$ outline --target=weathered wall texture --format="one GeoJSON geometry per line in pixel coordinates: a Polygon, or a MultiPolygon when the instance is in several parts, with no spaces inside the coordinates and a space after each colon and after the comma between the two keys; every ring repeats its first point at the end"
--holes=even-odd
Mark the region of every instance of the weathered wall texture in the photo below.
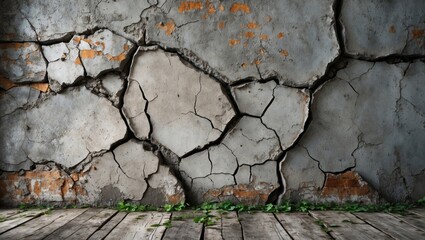
{"type": "Polygon", "coordinates": [[[122,199],[148,204],[231,200],[247,204],[261,204],[285,200],[377,202],[381,200],[396,201],[417,200],[425,195],[425,43],[425,1],[417,0],[394,1],[326,0],[297,1],[287,0],[260,1],[246,0],[240,2],[217,0],[193,1],[137,0],[17,0],[4,0],[0,12],[0,200],[1,205],[34,204],[113,204],[122,199]]]}

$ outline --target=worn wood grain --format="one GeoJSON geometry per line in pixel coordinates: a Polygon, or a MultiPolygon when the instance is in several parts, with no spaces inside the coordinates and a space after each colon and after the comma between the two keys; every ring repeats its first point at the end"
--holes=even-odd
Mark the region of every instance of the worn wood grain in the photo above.
{"type": "Polygon", "coordinates": [[[172,214],[172,220],[171,222],[172,226],[166,230],[164,235],[163,240],[183,240],[196,239],[200,239],[202,234],[203,224],[194,222],[193,219],[196,215],[202,215],[202,213],[196,213],[188,211],[184,211],[182,212],[176,212],[172,214]]]}
{"type": "Polygon", "coordinates": [[[423,217],[425,217],[425,208],[419,208],[415,209],[412,209],[407,212],[409,212],[419,215],[423,217]]]}
{"type": "Polygon", "coordinates": [[[85,223],[91,218],[103,210],[101,209],[88,209],[76,218],[73,219],[59,228],[54,231],[44,239],[49,240],[65,239],[73,234],[81,228],[83,228],[85,223]]]}
{"type": "Polygon", "coordinates": [[[222,227],[223,229],[222,220],[222,216],[220,212],[216,211],[211,211],[212,218],[213,224],[208,226],[205,226],[204,233],[204,240],[221,240],[225,239],[222,234],[222,227]]]}
{"type": "Polygon", "coordinates": [[[411,213],[408,213],[403,215],[399,214],[390,214],[398,218],[414,227],[418,228],[420,230],[425,231],[425,217],[411,213]]]}
{"type": "Polygon", "coordinates": [[[78,240],[85,239],[90,236],[103,225],[115,214],[117,213],[117,210],[107,209],[103,209],[103,210],[89,219],[76,231],[73,234],[66,238],[68,240],[78,240]]]}
{"type": "Polygon", "coordinates": [[[326,211],[313,211],[309,213],[317,220],[316,224],[324,224],[329,231],[329,233],[333,238],[338,239],[343,239],[358,240],[369,239],[373,240],[380,239],[392,239],[391,237],[373,227],[351,214],[346,212],[326,211]]]}
{"type": "Polygon", "coordinates": [[[356,213],[356,215],[370,224],[396,239],[425,239],[425,232],[420,230],[389,214],[383,213],[356,213]]]}
{"type": "Polygon", "coordinates": [[[0,220],[3,221],[7,219],[5,218],[8,218],[21,212],[23,212],[22,210],[16,209],[0,209],[0,220]]]}
{"type": "Polygon", "coordinates": [[[222,234],[225,240],[226,239],[239,240],[243,239],[242,228],[240,223],[238,219],[238,214],[235,212],[229,212],[225,214],[223,212],[222,217],[222,234]]]}
{"type": "Polygon", "coordinates": [[[141,212],[139,213],[129,213],[110,233],[105,239],[135,240],[136,239],[161,239],[165,230],[165,226],[163,225],[170,217],[171,213],[151,212],[141,212]]]}
{"type": "Polygon", "coordinates": [[[28,210],[30,211],[25,211],[9,217],[4,220],[6,221],[0,222],[0,234],[19,226],[20,225],[33,219],[38,217],[48,210],[28,210]]]}
{"type": "Polygon", "coordinates": [[[243,239],[247,240],[264,239],[268,239],[272,240],[279,239],[292,239],[289,235],[281,225],[279,221],[275,218],[273,214],[261,213],[240,213],[239,217],[242,228],[243,234],[243,239]]]}
{"type": "Polygon", "coordinates": [[[93,234],[90,236],[89,240],[97,240],[105,238],[124,218],[127,214],[126,212],[119,212],[103,226],[93,234]]]}
{"type": "Polygon", "coordinates": [[[314,218],[305,213],[279,213],[275,215],[292,238],[296,240],[311,239],[331,239],[329,235],[316,223],[314,218]]]}
{"type": "Polygon", "coordinates": [[[36,240],[41,239],[45,237],[57,229],[82,213],[87,209],[70,209],[68,210],[55,210],[49,213],[42,215],[33,221],[26,222],[18,227],[11,230],[1,235],[0,234],[0,239],[27,239],[36,240]]]}

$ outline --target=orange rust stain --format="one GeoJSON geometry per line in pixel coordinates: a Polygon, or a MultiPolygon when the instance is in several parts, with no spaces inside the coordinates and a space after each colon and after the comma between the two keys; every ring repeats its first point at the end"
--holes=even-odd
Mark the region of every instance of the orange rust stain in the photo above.
{"type": "Polygon", "coordinates": [[[110,61],[121,61],[125,60],[126,56],[126,55],[124,52],[116,56],[112,56],[111,54],[107,54],[105,55],[108,59],[110,61]]]}
{"type": "Polygon", "coordinates": [[[70,177],[71,175],[71,177],[74,181],[78,181],[80,176],[78,175],[80,174],[75,173],[71,173],[70,177]]]}
{"type": "Polygon", "coordinates": [[[18,85],[14,83],[8,79],[1,75],[0,76],[0,87],[4,89],[4,90],[8,90],[18,85]]]}
{"type": "Polygon", "coordinates": [[[229,39],[229,45],[233,47],[234,46],[238,44],[240,44],[240,40],[236,39],[229,39]]]}
{"type": "Polygon", "coordinates": [[[81,50],[80,53],[80,57],[83,59],[92,59],[96,57],[97,56],[101,55],[103,53],[100,51],[96,51],[91,49],[89,50],[81,50]]]}
{"type": "Polygon", "coordinates": [[[261,61],[258,59],[254,61],[254,64],[257,65],[261,64],[261,61]]]}
{"type": "Polygon", "coordinates": [[[226,9],[224,7],[221,3],[219,6],[219,10],[222,12],[226,9]]]}
{"type": "Polygon", "coordinates": [[[241,66],[241,67],[245,69],[247,66],[247,64],[246,63],[242,63],[241,66]]]}
{"type": "Polygon", "coordinates": [[[40,91],[43,92],[47,92],[49,89],[49,84],[47,83],[33,83],[29,85],[31,86],[30,87],[40,91]]]}
{"type": "Polygon", "coordinates": [[[246,38],[251,39],[255,37],[255,33],[253,32],[246,32],[245,35],[246,38]]]}
{"type": "Polygon", "coordinates": [[[36,181],[33,188],[33,192],[38,196],[40,196],[41,192],[41,188],[40,183],[39,181],[36,181]]]}
{"type": "Polygon", "coordinates": [[[29,65],[33,64],[30,59],[31,55],[30,53],[27,53],[25,57],[25,61],[27,65],[29,65]]]}
{"type": "Polygon", "coordinates": [[[412,29],[412,35],[413,39],[417,39],[425,36],[425,29],[412,29]]]}
{"type": "Polygon", "coordinates": [[[105,48],[105,43],[104,42],[96,41],[94,44],[94,45],[99,46],[99,44],[102,48],[103,51],[105,48]]]}
{"type": "Polygon", "coordinates": [[[125,44],[123,47],[124,51],[128,51],[130,47],[129,45],[125,44]]]}
{"type": "Polygon", "coordinates": [[[82,63],[80,57],[77,57],[74,61],[74,63],[78,65],[82,65],[82,63]]]}
{"type": "Polygon", "coordinates": [[[259,50],[259,54],[263,56],[265,55],[265,49],[261,48],[259,50]]]}
{"type": "Polygon", "coordinates": [[[250,13],[250,9],[248,5],[244,3],[233,3],[233,4],[230,9],[231,14],[232,13],[241,12],[246,13],[250,13]]]}
{"type": "Polygon", "coordinates": [[[183,194],[181,193],[176,193],[178,194],[168,195],[166,196],[167,200],[167,202],[173,204],[177,204],[183,202],[184,202],[183,194]]]}
{"type": "Polygon", "coordinates": [[[161,22],[156,25],[158,29],[160,29],[164,31],[167,36],[169,36],[174,32],[175,28],[175,23],[171,20],[166,23],[161,22]]]}
{"type": "Polygon", "coordinates": [[[280,32],[277,34],[277,38],[279,39],[283,39],[285,37],[284,33],[280,32]]]}
{"type": "Polygon", "coordinates": [[[83,41],[91,45],[93,45],[93,41],[90,39],[81,39],[81,41],[83,41]]]}
{"type": "Polygon", "coordinates": [[[266,34],[260,34],[260,39],[265,41],[266,40],[270,39],[268,38],[270,37],[266,34]]]}
{"type": "Polygon", "coordinates": [[[16,50],[30,46],[30,43],[3,43],[1,44],[0,45],[0,49],[14,49],[16,50]]]}
{"type": "Polygon", "coordinates": [[[372,193],[372,190],[367,183],[362,180],[360,176],[356,172],[350,171],[340,174],[327,174],[326,181],[321,193],[322,196],[337,196],[341,200],[351,197],[355,196],[359,197],[368,195],[372,193]]]}
{"type": "Polygon", "coordinates": [[[81,37],[77,36],[78,37],[74,37],[73,40],[74,42],[78,44],[78,42],[79,44],[82,39],[81,37]]]}
{"type": "Polygon", "coordinates": [[[182,13],[194,10],[200,10],[204,7],[203,6],[201,1],[184,1],[182,2],[181,2],[179,7],[178,9],[179,13],[182,13]]]}
{"type": "Polygon", "coordinates": [[[282,56],[287,57],[289,54],[287,50],[285,49],[281,50],[279,50],[279,52],[282,56]]]}
{"type": "Polygon", "coordinates": [[[224,21],[220,21],[218,24],[218,28],[221,30],[224,29],[225,25],[225,22],[224,21]]]}
{"type": "Polygon", "coordinates": [[[391,33],[395,33],[396,31],[396,29],[394,25],[392,25],[390,26],[388,31],[391,33]]]}
{"type": "Polygon", "coordinates": [[[250,22],[247,24],[247,28],[250,29],[255,29],[259,27],[257,23],[255,22],[250,22]]]}

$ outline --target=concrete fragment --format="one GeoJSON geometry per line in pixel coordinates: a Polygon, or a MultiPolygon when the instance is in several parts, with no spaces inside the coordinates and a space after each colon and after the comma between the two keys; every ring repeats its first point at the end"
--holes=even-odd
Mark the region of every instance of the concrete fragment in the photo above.
{"type": "Polygon", "coordinates": [[[273,131],[268,129],[262,124],[260,119],[244,116],[232,130],[225,137],[222,142],[225,146],[229,148],[237,159],[239,165],[246,164],[251,165],[256,164],[260,164],[268,160],[274,159],[281,151],[280,145],[277,137],[273,131]]]}
{"type": "Polygon", "coordinates": [[[124,138],[126,131],[126,126],[119,113],[118,109],[112,106],[110,102],[91,93],[83,87],[70,88],[62,94],[51,96],[36,107],[23,111],[17,111],[16,114],[10,115],[7,122],[5,118],[0,118],[4,121],[0,135],[4,144],[1,150],[9,153],[6,157],[10,160],[2,161],[4,168],[16,168],[12,166],[26,160],[28,158],[35,162],[53,161],[66,167],[73,167],[85,158],[91,152],[95,152],[109,149],[112,144],[124,138]]]}
{"type": "Polygon", "coordinates": [[[229,102],[217,82],[205,74],[195,70],[177,56],[154,48],[146,49],[141,48],[136,54],[134,58],[129,78],[130,79],[138,82],[148,103],[147,111],[152,125],[152,138],[171,150],[181,157],[196,148],[202,147],[218,138],[228,123],[235,114],[229,102]],[[175,73],[170,76],[170,72],[175,73]]]}
{"type": "Polygon", "coordinates": [[[16,83],[29,82],[43,82],[46,74],[46,63],[41,52],[40,46],[35,43],[0,43],[0,77],[11,81],[16,83]]]}
{"type": "MultiPolygon", "coordinates": [[[[178,180],[172,173],[169,167],[163,165],[159,165],[158,171],[150,176],[148,179],[149,186],[155,190],[159,190],[161,194],[157,194],[160,196],[156,196],[156,199],[161,198],[167,203],[176,204],[185,202],[185,196],[184,191],[181,184],[178,180]]],[[[150,202],[150,204],[158,205],[158,202],[150,202]]],[[[143,202],[148,203],[147,200],[143,202]]],[[[146,193],[145,197],[148,197],[146,193]]]]}
{"type": "Polygon", "coordinates": [[[326,176],[326,180],[324,185],[322,189],[320,197],[324,200],[332,202],[337,202],[341,203],[346,202],[360,202],[364,204],[375,204],[379,201],[379,196],[377,192],[372,188],[362,178],[357,172],[349,171],[344,173],[338,174],[334,174],[328,173],[326,176]]]}
{"type": "Polygon", "coordinates": [[[256,82],[252,82],[245,84],[232,88],[232,94],[238,106],[239,110],[243,113],[249,114],[254,116],[261,117],[266,109],[269,105],[273,99],[273,91],[277,84],[273,81],[268,81],[270,82],[262,83],[256,82]]]}
{"type": "Polygon", "coordinates": [[[211,189],[204,193],[203,199],[209,201],[230,201],[234,203],[240,203],[251,206],[258,205],[264,205],[268,201],[270,194],[277,188],[272,184],[266,183],[262,182],[264,183],[250,184],[249,185],[243,184],[226,186],[221,188],[211,189]]]}
{"type": "Polygon", "coordinates": [[[325,181],[325,174],[320,170],[317,162],[310,158],[305,148],[297,146],[288,151],[279,168],[284,184],[284,194],[279,197],[279,203],[283,200],[289,200],[297,202],[301,200],[316,201],[318,200],[318,196],[325,181]]]}
{"type": "Polygon", "coordinates": [[[246,78],[263,79],[275,76],[281,81],[289,85],[302,86],[310,85],[324,74],[327,65],[337,57],[339,49],[334,29],[334,12],[332,6],[334,1],[311,1],[307,4],[289,1],[272,1],[266,7],[263,3],[253,0],[244,1],[244,11],[237,7],[239,3],[215,1],[199,2],[196,8],[185,2],[168,1],[161,5],[161,9],[146,15],[149,19],[147,27],[146,41],[151,44],[156,43],[176,49],[181,49],[192,62],[197,62],[200,68],[208,65],[207,69],[224,78],[230,83],[246,78]]]}
{"type": "Polygon", "coordinates": [[[425,1],[380,1],[376,0],[365,2],[358,0],[343,1],[341,12],[341,16],[340,20],[343,26],[343,34],[345,49],[347,53],[352,55],[373,58],[383,57],[394,54],[407,55],[425,55],[425,22],[422,20],[425,13],[425,1]]]}
{"type": "Polygon", "coordinates": [[[79,79],[84,76],[84,68],[81,61],[79,54],[80,52],[78,48],[79,40],[80,37],[76,36],[67,43],[60,43],[52,45],[47,46],[43,46],[43,53],[48,61],[49,62],[47,70],[48,74],[48,78],[50,83],[51,89],[57,92],[62,90],[63,86],[71,85],[79,79]]]}
{"type": "Polygon", "coordinates": [[[113,103],[114,106],[118,107],[120,104],[120,98],[122,94],[124,87],[124,81],[119,75],[112,73],[110,73],[105,75],[100,78],[102,85],[102,86],[105,90],[109,100],[113,103]]]}
{"type": "Polygon", "coordinates": [[[242,165],[241,167],[240,165],[235,175],[236,183],[240,185],[243,184],[249,184],[251,179],[251,170],[250,166],[246,165],[242,165]]]}
{"type": "Polygon", "coordinates": [[[122,70],[126,62],[128,61],[130,52],[134,46],[130,41],[107,30],[99,30],[92,35],[80,40],[78,47],[80,51],[80,57],[88,76],[95,77],[106,71],[115,70],[122,70]]]}
{"type": "Polygon", "coordinates": [[[291,88],[283,86],[277,86],[274,90],[274,99],[262,118],[264,125],[275,131],[279,138],[283,150],[289,148],[298,138],[304,130],[304,126],[309,114],[309,103],[310,99],[308,91],[303,89],[303,90],[291,88]]]}
{"type": "Polygon", "coordinates": [[[138,82],[130,79],[123,101],[124,101],[122,111],[128,123],[130,128],[137,138],[142,140],[144,139],[148,139],[150,131],[151,130],[149,121],[145,111],[146,106],[147,102],[144,98],[143,93],[138,82]]]}
{"type": "Polygon", "coordinates": [[[209,155],[208,151],[201,151],[203,152],[196,153],[188,157],[182,159],[179,167],[180,171],[185,172],[188,177],[192,178],[200,178],[205,177],[211,173],[211,167],[212,169],[210,158],[209,160],[209,155]]]}
{"type": "Polygon", "coordinates": [[[27,86],[20,87],[16,87],[12,88],[4,93],[0,95],[0,118],[13,112],[18,108],[22,108],[26,106],[30,106],[34,104],[38,98],[40,92],[34,89],[27,86]]]}
{"type": "Polygon", "coordinates": [[[259,165],[255,165],[251,167],[251,177],[250,182],[257,183],[267,183],[275,185],[277,189],[280,185],[278,181],[277,170],[277,162],[275,161],[268,161],[263,164],[259,165]]]}
{"type": "Polygon", "coordinates": [[[236,158],[233,154],[225,145],[221,144],[220,145],[211,147],[208,149],[210,161],[211,161],[212,168],[211,173],[223,173],[234,174],[238,166],[238,163],[236,158]]]}

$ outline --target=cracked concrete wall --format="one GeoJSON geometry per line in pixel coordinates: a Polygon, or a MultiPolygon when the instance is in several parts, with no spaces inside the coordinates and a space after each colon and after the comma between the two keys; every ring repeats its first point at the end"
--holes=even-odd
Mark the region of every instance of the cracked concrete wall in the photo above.
{"type": "Polygon", "coordinates": [[[361,2],[357,0],[265,1],[246,0],[238,2],[215,0],[179,1],[155,0],[85,0],[71,1],[5,0],[0,11],[0,183],[0,201],[1,205],[36,204],[83,204],[112,205],[121,200],[157,205],[182,202],[227,201],[248,204],[262,204],[286,200],[332,202],[355,201],[369,203],[384,201],[411,201],[424,197],[425,171],[425,96],[422,82],[425,78],[425,2],[417,0],[361,2]]]}

